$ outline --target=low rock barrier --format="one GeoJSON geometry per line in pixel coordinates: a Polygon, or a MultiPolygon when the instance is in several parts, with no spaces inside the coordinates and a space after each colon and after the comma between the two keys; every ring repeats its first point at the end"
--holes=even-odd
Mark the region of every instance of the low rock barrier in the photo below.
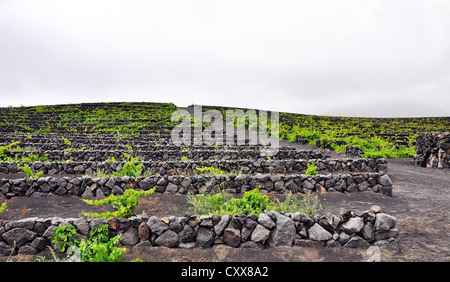
{"type": "MultiPolygon", "coordinates": [[[[84,134],[89,134],[93,137],[86,137],[86,135],[71,135],[66,133],[60,133],[54,132],[47,134],[37,134],[27,135],[32,137],[31,139],[21,134],[11,134],[10,131],[19,130],[23,129],[20,127],[16,129],[10,128],[7,132],[7,136],[0,136],[0,142],[10,143],[15,141],[26,142],[41,142],[44,140],[51,142],[58,142],[62,140],[62,137],[66,138],[72,142],[76,143],[93,144],[101,142],[107,143],[111,142],[118,141],[122,138],[122,140],[130,141],[130,137],[134,141],[132,138],[140,139],[140,144],[147,144],[156,142],[159,143],[165,140],[167,144],[173,144],[171,141],[171,132],[163,132],[161,133],[145,131],[102,131],[102,134],[98,134],[98,131],[89,131],[84,134]],[[124,135],[127,137],[120,137],[119,133],[124,135]]],[[[234,140],[228,145],[241,144],[254,144],[254,142],[250,142],[248,138],[244,138],[236,134],[232,138],[229,134],[224,134],[221,140],[226,140],[228,135],[229,139],[234,140]]],[[[191,136],[192,145],[194,142],[194,132],[191,136]]]]}
{"type": "Polygon", "coordinates": [[[420,133],[416,139],[416,154],[414,158],[414,162],[418,165],[425,167],[450,168],[450,132],[434,132],[430,133],[420,133]]]}
{"type": "MultiPolygon", "coordinates": [[[[50,141],[46,142],[45,140],[35,140],[35,142],[21,142],[16,145],[26,149],[26,147],[41,151],[60,151],[77,149],[75,150],[116,151],[120,150],[125,151],[129,150],[126,145],[114,143],[103,143],[97,139],[93,141],[86,138],[83,142],[71,142],[70,145],[63,142],[63,140],[59,143],[55,143],[50,141]]],[[[190,145],[192,146],[176,145],[172,144],[168,145],[157,145],[153,143],[139,142],[138,140],[132,141],[128,140],[125,144],[132,147],[133,150],[137,151],[176,150],[180,151],[183,150],[210,150],[214,151],[231,150],[260,150],[268,147],[267,146],[259,145],[246,145],[230,146],[224,145],[212,146],[190,145]]],[[[285,151],[289,150],[293,151],[297,150],[293,147],[283,147],[282,150],[285,151]]],[[[0,146],[5,146],[13,142],[5,143],[7,142],[0,143],[0,146]]]]}
{"type": "MultiPolygon", "coordinates": [[[[304,173],[309,163],[316,162],[318,172],[377,172],[383,174],[387,172],[387,163],[385,159],[374,159],[316,159],[272,160],[257,160],[259,161],[245,159],[239,160],[177,161],[146,161],[142,162],[145,171],[149,170],[153,173],[158,173],[163,176],[167,174],[171,175],[180,174],[194,175],[198,172],[195,167],[213,167],[221,170],[227,173],[254,174],[259,173],[304,173]]],[[[73,162],[42,162],[24,163],[21,165],[27,164],[34,172],[43,171],[45,175],[65,174],[90,175],[98,170],[102,170],[105,174],[115,172],[123,167],[124,162],[97,162],[93,161],[81,162],[73,162]]],[[[8,174],[21,172],[16,162],[0,162],[0,173],[8,174]]]]}
{"type": "Polygon", "coordinates": [[[36,254],[52,245],[50,240],[56,227],[67,225],[74,225],[79,236],[87,236],[93,227],[108,224],[110,236],[121,234],[120,244],[124,246],[163,246],[171,248],[209,248],[219,244],[224,244],[238,248],[264,248],[281,246],[330,247],[368,248],[370,245],[394,240],[398,236],[397,221],[395,217],[381,212],[379,207],[375,206],[366,211],[351,210],[343,212],[338,216],[331,214],[310,216],[303,213],[280,213],[273,211],[267,211],[258,215],[249,215],[235,216],[227,215],[193,216],[177,217],[173,216],[160,218],[153,216],[135,216],[124,219],[113,218],[108,221],[104,218],[93,219],[79,218],[40,218],[36,217],[13,221],[0,220],[0,256],[7,256],[11,254],[28,255],[36,254]]]}
{"type": "MultiPolygon", "coordinates": [[[[219,151],[211,150],[166,150],[144,151],[123,151],[115,150],[93,151],[88,150],[78,151],[63,151],[59,150],[45,151],[40,151],[39,155],[43,156],[46,155],[49,161],[63,161],[67,160],[74,161],[105,161],[113,157],[117,160],[121,160],[125,157],[124,153],[142,157],[142,161],[173,160],[180,160],[184,157],[197,160],[222,159],[226,160],[237,159],[249,159],[254,160],[263,159],[267,159],[267,154],[262,150],[250,150],[223,150],[219,151]]],[[[323,158],[322,154],[318,152],[309,150],[301,151],[289,150],[280,149],[273,155],[269,157],[274,160],[283,159],[299,159],[303,158],[310,159],[316,159],[323,158]]],[[[28,156],[31,152],[24,151],[22,152],[10,152],[6,154],[13,158],[16,156],[20,158],[28,156]]]]}
{"type": "Polygon", "coordinates": [[[242,193],[257,187],[264,192],[284,193],[286,190],[295,193],[306,193],[316,191],[323,192],[349,192],[368,191],[379,192],[385,195],[392,196],[392,182],[387,174],[373,173],[362,173],[315,175],[292,174],[288,175],[259,174],[253,175],[182,176],[178,175],[170,176],[155,176],[134,178],[129,176],[108,178],[108,177],[97,178],[83,177],[49,177],[12,179],[0,178],[0,197],[10,198],[17,196],[23,196],[44,197],[50,194],[76,196],[87,198],[107,196],[111,194],[120,195],[127,189],[139,189],[146,190],[156,187],[156,192],[172,194],[185,194],[189,191],[195,194],[201,192],[217,192],[224,189],[232,193],[242,193]]]}

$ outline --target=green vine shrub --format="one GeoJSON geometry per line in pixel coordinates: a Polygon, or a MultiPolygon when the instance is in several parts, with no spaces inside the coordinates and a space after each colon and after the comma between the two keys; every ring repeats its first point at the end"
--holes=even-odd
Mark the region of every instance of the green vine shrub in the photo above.
{"type": "MultiPolygon", "coordinates": [[[[102,169],[97,169],[97,172],[93,173],[87,176],[94,177],[113,177],[117,176],[121,177],[126,176],[135,177],[135,178],[144,176],[145,177],[151,175],[151,170],[144,171],[144,167],[139,156],[135,157],[128,153],[124,153],[124,157],[123,159],[125,162],[122,168],[115,172],[111,173],[107,173],[102,169]]],[[[105,161],[109,162],[117,162],[113,155],[112,157],[105,161]]],[[[126,146],[130,149],[132,147],[126,146]]]]}
{"type": "Polygon", "coordinates": [[[75,238],[76,230],[73,225],[68,225],[66,226],[62,226],[55,228],[54,232],[51,238],[52,244],[57,246],[58,250],[61,252],[67,251],[68,261],[93,262],[121,262],[123,258],[123,253],[126,252],[126,248],[121,248],[117,247],[120,238],[122,234],[109,238],[108,225],[103,225],[100,227],[94,226],[89,234],[87,239],[83,239],[79,240],[75,238]]]}
{"type": "Polygon", "coordinates": [[[104,217],[108,218],[115,217],[124,218],[132,216],[134,211],[139,203],[139,197],[144,195],[148,195],[152,194],[155,190],[155,188],[145,191],[138,191],[131,189],[125,190],[124,194],[120,196],[111,195],[104,199],[100,200],[86,200],[81,200],[88,204],[97,206],[106,204],[110,204],[116,211],[112,212],[98,213],[83,213],[84,216],[92,218],[100,218],[104,217]]]}
{"type": "Polygon", "coordinates": [[[0,217],[1,215],[7,207],[7,203],[5,202],[1,204],[0,207],[0,217]]]}
{"type": "Polygon", "coordinates": [[[316,162],[315,161],[311,163],[309,163],[307,164],[307,168],[305,172],[306,175],[316,175],[318,174],[316,162]]]}
{"type": "Polygon", "coordinates": [[[43,173],[45,172],[41,171],[34,173],[33,172],[30,167],[26,164],[23,166],[18,165],[18,168],[24,171],[26,174],[28,178],[32,178],[34,179],[38,178],[43,175],[43,173]]]}
{"type": "Polygon", "coordinates": [[[309,193],[301,200],[290,192],[286,197],[285,201],[281,201],[277,199],[275,201],[271,201],[268,196],[263,194],[256,188],[243,194],[242,198],[233,198],[233,196],[224,190],[214,194],[199,194],[195,195],[191,194],[187,194],[187,202],[191,205],[190,209],[194,214],[199,215],[217,214],[222,215],[228,214],[232,215],[253,214],[258,215],[267,210],[274,210],[279,212],[283,211],[292,213],[297,212],[302,212],[310,215],[314,215],[322,208],[317,195],[313,196],[309,193]]]}
{"type": "Polygon", "coordinates": [[[20,141],[16,141],[18,142],[15,142],[5,146],[0,146],[0,161],[10,161],[11,158],[7,155],[12,149],[12,148],[20,143],[20,141]]]}
{"type": "Polygon", "coordinates": [[[124,164],[122,169],[118,171],[113,173],[112,176],[117,176],[121,177],[125,176],[138,177],[142,176],[143,169],[143,165],[140,161],[139,157],[134,157],[130,154],[124,153],[126,163],[124,164]]]}
{"type": "Polygon", "coordinates": [[[225,175],[227,174],[223,171],[217,168],[211,167],[212,166],[208,167],[196,167],[195,169],[201,173],[203,175],[211,176],[220,175],[225,175]]]}

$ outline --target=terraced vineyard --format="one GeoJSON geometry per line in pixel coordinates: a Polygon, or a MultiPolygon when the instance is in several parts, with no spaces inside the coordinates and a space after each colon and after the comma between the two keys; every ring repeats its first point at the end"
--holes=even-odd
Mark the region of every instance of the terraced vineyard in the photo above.
{"type": "MultiPolygon", "coordinates": [[[[287,140],[291,142],[297,141],[305,144],[314,145],[326,149],[334,150],[338,152],[346,152],[348,145],[357,146],[362,149],[361,156],[366,157],[391,158],[404,158],[411,157],[416,153],[415,142],[416,138],[420,132],[449,131],[450,127],[450,117],[405,118],[367,118],[345,117],[321,116],[286,113],[280,113],[279,135],[282,140],[287,140]]],[[[221,107],[205,106],[203,110],[213,109],[218,110],[225,115],[225,111],[233,108],[221,107]]]]}
{"type": "MultiPolygon", "coordinates": [[[[95,103],[88,104],[0,108],[0,201],[8,206],[11,201],[26,197],[30,199],[61,197],[91,200],[120,198],[130,191],[141,191],[163,195],[181,196],[191,203],[203,204],[215,201],[227,205],[235,204],[228,215],[197,212],[189,211],[187,215],[174,214],[170,217],[161,217],[144,210],[143,214],[129,218],[103,217],[97,218],[75,217],[81,210],[69,217],[27,217],[26,206],[22,218],[7,217],[12,211],[7,206],[0,218],[0,256],[35,254],[47,249],[56,228],[69,224],[75,226],[75,231],[86,236],[93,228],[107,225],[111,236],[119,235],[121,246],[159,246],[189,248],[207,248],[219,244],[237,247],[260,248],[276,247],[280,245],[358,247],[366,248],[375,242],[394,241],[398,234],[395,218],[382,212],[376,206],[363,212],[348,210],[336,215],[331,214],[319,215],[320,208],[317,195],[327,193],[374,193],[388,197],[392,197],[393,191],[386,160],[372,157],[409,157],[413,153],[414,137],[421,131],[449,128],[450,118],[410,119],[366,119],[311,116],[280,113],[280,138],[292,141],[300,141],[343,152],[348,145],[360,145],[366,158],[339,156],[331,157],[322,150],[300,150],[294,147],[281,147],[274,156],[263,154],[264,145],[175,145],[170,142],[172,127],[171,117],[177,107],[172,104],[138,103],[95,103]],[[285,195],[286,201],[268,200],[267,195],[285,195]],[[231,200],[242,195],[246,200],[231,200]]],[[[222,112],[228,108],[214,107],[222,112]]]]}

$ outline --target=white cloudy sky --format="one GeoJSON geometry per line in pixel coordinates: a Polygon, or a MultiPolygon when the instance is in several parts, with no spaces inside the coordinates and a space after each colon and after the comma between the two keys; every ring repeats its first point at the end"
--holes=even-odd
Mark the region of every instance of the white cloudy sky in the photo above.
{"type": "Polygon", "coordinates": [[[198,104],[247,107],[300,113],[360,116],[450,116],[450,0],[319,0],[297,1],[232,0],[222,1],[207,0],[121,1],[106,0],[44,1],[0,0],[0,106],[9,106],[107,101],[131,101],[172,102],[179,106],[198,104]]]}

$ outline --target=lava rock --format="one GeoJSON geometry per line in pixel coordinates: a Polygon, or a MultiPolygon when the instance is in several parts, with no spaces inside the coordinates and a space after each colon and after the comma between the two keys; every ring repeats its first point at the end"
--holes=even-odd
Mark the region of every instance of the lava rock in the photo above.
{"type": "Polygon", "coordinates": [[[296,230],[294,222],[291,218],[282,215],[276,212],[276,226],[271,233],[270,238],[269,236],[270,245],[275,246],[280,246],[284,245],[287,246],[291,246],[296,233],[296,230]]]}
{"type": "Polygon", "coordinates": [[[327,241],[331,239],[332,239],[332,234],[329,232],[319,224],[317,223],[315,223],[312,227],[308,229],[309,237],[311,240],[318,241],[327,241]]]}
{"type": "Polygon", "coordinates": [[[147,225],[153,233],[155,233],[158,235],[160,235],[170,227],[158,218],[154,216],[153,216],[149,218],[147,222],[147,225]]]}
{"type": "Polygon", "coordinates": [[[2,234],[2,238],[9,244],[7,245],[13,246],[15,241],[16,247],[18,247],[19,248],[26,243],[31,241],[38,235],[34,232],[24,228],[18,227],[19,228],[14,228],[2,234]]]}
{"type": "Polygon", "coordinates": [[[190,227],[187,223],[185,226],[184,224],[183,230],[178,233],[178,234],[180,238],[180,242],[182,243],[195,242],[197,233],[194,228],[190,227]]]}
{"type": "Polygon", "coordinates": [[[157,239],[156,237],[155,244],[158,245],[168,247],[176,247],[179,243],[179,239],[180,241],[179,235],[175,232],[171,230],[167,230],[161,234],[157,239]]]}
{"type": "Polygon", "coordinates": [[[225,229],[228,225],[232,217],[230,216],[232,215],[226,215],[222,216],[219,222],[214,226],[214,230],[217,235],[218,236],[222,236],[222,234],[225,229]]]}
{"type": "Polygon", "coordinates": [[[223,240],[226,244],[234,247],[238,247],[240,245],[241,241],[241,232],[240,230],[233,227],[229,227],[224,230],[223,240]]]}
{"type": "Polygon", "coordinates": [[[342,228],[344,231],[345,232],[350,235],[358,232],[363,228],[364,224],[363,219],[359,217],[353,217],[348,220],[348,221],[343,224],[342,223],[342,228]]]}
{"type": "Polygon", "coordinates": [[[197,232],[196,241],[196,246],[197,246],[202,249],[211,247],[214,242],[215,238],[215,234],[212,230],[205,228],[199,228],[197,232]]]}
{"type": "Polygon", "coordinates": [[[371,245],[369,243],[359,236],[358,235],[354,235],[354,236],[350,238],[350,239],[344,246],[344,247],[351,248],[367,248],[371,245]]]}
{"type": "Polygon", "coordinates": [[[376,216],[376,218],[374,226],[376,231],[379,232],[387,231],[395,227],[397,220],[396,218],[390,215],[383,213],[378,213],[376,216]]]}
{"type": "Polygon", "coordinates": [[[251,241],[264,244],[267,239],[268,239],[271,231],[258,224],[253,231],[251,235],[251,241]]]}
{"type": "Polygon", "coordinates": [[[260,224],[264,227],[270,230],[274,228],[276,225],[274,221],[267,215],[265,213],[261,213],[257,221],[260,224]]]}
{"type": "Polygon", "coordinates": [[[139,241],[138,230],[135,228],[131,227],[125,233],[124,232],[120,238],[120,243],[126,246],[132,246],[136,245],[139,241]]]}

